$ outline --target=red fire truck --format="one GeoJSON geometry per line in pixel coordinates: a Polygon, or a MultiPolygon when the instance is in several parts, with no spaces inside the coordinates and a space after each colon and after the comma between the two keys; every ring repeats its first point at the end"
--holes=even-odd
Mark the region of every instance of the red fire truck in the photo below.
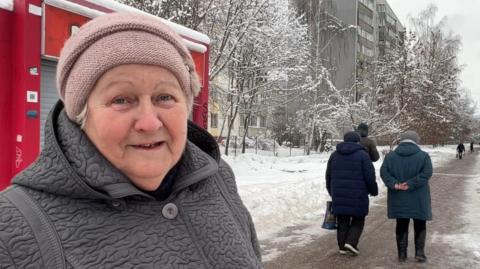
{"type": "MultiPolygon", "coordinates": [[[[143,12],[131,7],[109,0],[0,0],[0,190],[9,185],[12,177],[36,159],[43,143],[43,126],[49,111],[58,99],[55,84],[55,76],[57,59],[64,42],[70,35],[75,33],[82,24],[95,17],[105,13],[126,11],[131,12],[143,12]]],[[[199,96],[195,101],[194,111],[191,117],[194,122],[203,127],[207,128],[208,102],[208,64],[210,39],[205,35],[188,28],[159,18],[173,28],[182,38],[193,56],[202,85],[202,90],[199,96]]]]}

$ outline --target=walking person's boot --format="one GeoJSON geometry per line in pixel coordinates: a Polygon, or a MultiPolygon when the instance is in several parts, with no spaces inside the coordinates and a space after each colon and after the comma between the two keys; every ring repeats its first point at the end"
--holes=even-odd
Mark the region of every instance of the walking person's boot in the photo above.
{"type": "Polygon", "coordinates": [[[426,262],[427,258],[425,255],[424,251],[426,238],[426,229],[424,229],[419,232],[415,232],[415,259],[419,262],[426,262]]]}
{"type": "Polygon", "coordinates": [[[405,262],[407,259],[408,238],[408,231],[407,231],[403,233],[397,233],[396,236],[397,244],[398,256],[399,262],[405,262]]]}

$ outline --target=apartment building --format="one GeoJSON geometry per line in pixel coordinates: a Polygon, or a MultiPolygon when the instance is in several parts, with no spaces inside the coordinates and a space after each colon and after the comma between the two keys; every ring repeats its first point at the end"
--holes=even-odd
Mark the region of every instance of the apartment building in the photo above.
{"type": "Polygon", "coordinates": [[[358,36],[357,43],[357,57],[364,59],[369,62],[373,61],[377,55],[377,34],[378,30],[377,23],[377,13],[375,7],[375,0],[358,0],[357,7],[357,32],[358,36]]]}
{"type": "MultiPolygon", "coordinates": [[[[358,101],[368,86],[371,80],[373,65],[378,58],[397,46],[403,44],[405,29],[386,0],[323,0],[319,8],[319,22],[324,26],[320,31],[321,56],[322,64],[329,70],[330,80],[338,90],[352,90],[352,101],[358,101]]],[[[268,135],[269,118],[265,110],[253,111],[249,119],[249,136],[268,135]]],[[[219,135],[220,124],[224,117],[214,106],[211,110],[209,130],[216,135],[219,135]]],[[[232,132],[236,135],[241,135],[243,131],[243,125],[245,118],[246,110],[240,110],[232,132]]],[[[256,107],[261,107],[261,104],[256,104],[256,107]]],[[[226,101],[220,98],[219,102],[226,101]]],[[[210,102],[212,106],[216,102],[210,102]]]]}
{"type": "Polygon", "coordinates": [[[390,50],[398,46],[402,45],[405,37],[405,28],[397,17],[392,9],[386,0],[377,0],[378,26],[378,54],[380,57],[385,55],[390,50]]]}
{"type": "Polygon", "coordinates": [[[357,64],[356,71],[356,79],[357,83],[355,89],[355,100],[359,100],[363,92],[369,85],[371,81],[373,66],[376,60],[383,56],[391,50],[403,43],[405,32],[404,27],[386,0],[358,0],[357,5],[357,31],[358,35],[357,46],[357,55],[356,60],[357,64]]]}

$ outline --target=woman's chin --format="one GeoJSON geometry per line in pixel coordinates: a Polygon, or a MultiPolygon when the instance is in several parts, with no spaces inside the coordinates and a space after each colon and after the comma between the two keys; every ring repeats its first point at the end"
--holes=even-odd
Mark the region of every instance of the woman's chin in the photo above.
{"type": "Polygon", "coordinates": [[[163,180],[163,178],[158,178],[146,179],[144,178],[140,179],[130,178],[130,181],[138,188],[145,191],[155,191],[161,184],[163,180]]]}
{"type": "MultiPolygon", "coordinates": [[[[151,172],[156,170],[155,169],[146,167],[140,171],[139,171],[132,173],[128,173],[127,175],[130,179],[131,182],[141,189],[149,191],[150,190],[156,190],[160,185],[169,170],[165,169],[166,170],[157,171],[157,173],[153,173],[151,172]]],[[[158,163],[156,168],[158,169],[158,163]]]]}

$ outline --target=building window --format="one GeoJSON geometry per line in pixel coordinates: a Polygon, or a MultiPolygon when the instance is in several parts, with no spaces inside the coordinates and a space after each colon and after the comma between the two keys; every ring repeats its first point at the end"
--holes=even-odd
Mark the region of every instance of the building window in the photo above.
{"type": "Polygon", "coordinates": [[[360,2],[369,8],[373,10],[374,8],[374,1],[372,0],[360,0],[360,2]]]}
{"type": "Polygon", "coordinates": [[[385,26],[385,19],[383,16],[379,18],[379,26],[385,26]]]}
{"type": "Polygon", "coordinates": [[[396,19],[391,16],[387,14],[386,19],[387,23],[388,23],[393,26],[397,25],[396,24],[396,19]]]}
{"type": "Polygon", "coordinates": [[[369,16],[363,13],[360,13],[359,16],[359,21],[363,21],[365,23],[369,25],[372,25],[373,24],[373,20],[372,17],[369,16]]]}
{"type": "Polygon", "coordinates": [[[360,52],[366,56],[371,57],[375,56],[374,55],[374,51],[371,49],[364,46],[360,46],[359,49],[360,52]]]}
{"type": "Polygon", "coordinates": [[[385,48],[384,47],[380,47],[379,52],[380,55],[383,56],[385,55],[385,48]]]}
{"type": "Polygon", "coordinates": [[[210,127],[213,128],[218,128],[218,114],[211,113],[210,116],[210,127]]]}
{"type": "Polygon", "coordinates": [[[251,116],[250,119],[249,126],[256,127],[257,125],[257,117],[255,116],[251,116]]]}
{"type": "Polygon", "coordinates": [[[260,127],[266,127],[266,117],[264,116],[260,116],[260,127]]]}
{"type": "Polygon", "coordinates": [[[374,42],[374,36],[370,33],[369,33],[366,31],[361,27],[358,28],[359,35],[372,42],[374,42]]]}
{"type": "Polygon", "coordinates": [[[386,37],[385,36],[385,30],[381,28],[380,27],[379,34],[379,41],[385,41],[386,37]]]}

